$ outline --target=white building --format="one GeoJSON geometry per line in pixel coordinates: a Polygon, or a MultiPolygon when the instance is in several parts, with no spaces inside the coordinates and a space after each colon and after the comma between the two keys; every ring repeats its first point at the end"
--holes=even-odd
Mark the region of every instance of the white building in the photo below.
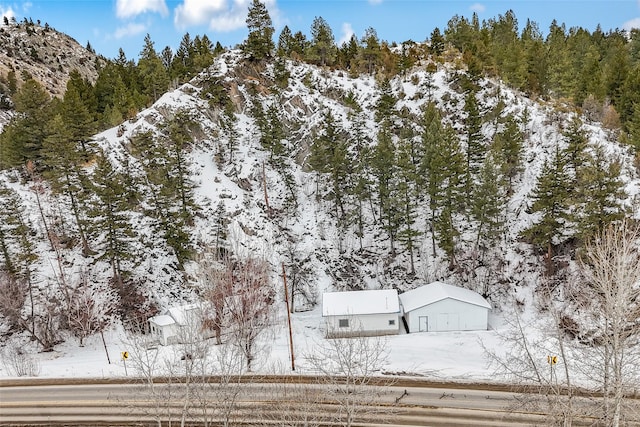
{"type": "Polygon", "coordinates": [[[408,328],[408,332],[460,331],[473,330],[488,330],[488,313],[492,306],[479,294],[471,290],[439,282],[435,282],[403,293],[399,296],[402,308],[403,316],[408,328]]]}
{"type": "Polygon", "coordinates": [[[192,331],[187,331],[186,328],[190,328],[193,330],[200,327],[202,319],[201,309],[195,303],[186,305],[173,307],[165,311],[163,314],[152,317],[148,320],[152,338],[164,345],[174,344],[183,340],[188,336],[193,335],[192,331]]]}
{"type": "Polygon", "coordinates": [[[372,290],[323,293],[322,312],[325,320],[327,337],[350,336],[364,336],[397,334],[399,330],[399,322],[400,310],[397,290],[372,290]]]}

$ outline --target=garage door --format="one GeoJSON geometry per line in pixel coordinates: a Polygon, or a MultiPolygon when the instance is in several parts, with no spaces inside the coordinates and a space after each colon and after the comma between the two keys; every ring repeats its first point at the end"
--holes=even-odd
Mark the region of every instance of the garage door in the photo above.
{"type": "Polygon", "coordinates": [[[436,323],[437,331],[454,331],[459,330],[459,313],[438,313],[436,323]]]}

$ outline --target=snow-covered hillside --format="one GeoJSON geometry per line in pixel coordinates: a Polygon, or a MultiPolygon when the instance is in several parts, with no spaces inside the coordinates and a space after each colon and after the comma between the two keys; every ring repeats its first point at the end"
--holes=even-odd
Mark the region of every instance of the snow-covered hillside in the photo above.
{"type": "MultiPolygon", "coordinates": [[[[424,232],[415,245],[415,274],[409,274],[409,257],[404,250],[394,254],[381,224],[376,221],[377,207],[365,206],[364,234],[358,237],[355,228],[338,227],[332,201],[321,196],[328,179],[311,170],[308,163],[312,142],[323,133],[327,113],[331,114],[342,131],[355,138],[355,133],[363,130],[365,143],[373,147],[380,127],[375,114],[382,87],[372,76],[351,77],[345,72],[319,68],[304,63],[286,62],[287,84],[277,85],[278,73],[270,63],[264,70],[242,61],[237,51],[220,55],[212,67],[187,84],[169,92],[135,118],[95,136],[95,144],[103,150],[117,170],[124,171],[144,181],[145,173],[139,157],[132,154],[130,139],[146,131],[159,134],[162,123],[186,111],[198,126],[187,149],[195,187],[195,199],[200,209],[190,230],[196,254],[215,241],[219,206],[223,206],[228,250],[237,255],[264,257],[272,267],[272,280],[279,289],[281,265],[303,264],[309,272],[303,285],[310,296],[328,290],[397,288],[401,291],[438,279],[486,293],[498,312],[516,298],[526,305],[543,267],[534,249],[518,237],[535,219],[529,212],[531,192],[546,160],[566,144],[562,135],[573,114],[562,113],[559,105],[533,101],[493,80],[481,80],[478,98],[485,121],[481,130],[487,142],[503,128],[500,118],[510,114],[524,120],[520,125],[525,136],[522,171],[516,178],[506,213],[507,226],[500,247],[490,249],[489,254],[500,253],[501,263],[474,263],[474,226],[460,217],[459,268],[452,269],[440,247],[433,253],[427,206],[419,206],[415,227],[424,232]],[[258,107],[264,112],[274,107],[285,130],[285,154],[276,167],[271,154],[260,142],[260,131],[255,112],[258,107]],[[223,103],[202,93],[210,83],[224,87],[234,119],[225,114],[223,103]]],[[[75,233],[69,198],[52,194],[46,182],[27,179],[19,170],[0,174],[0,180],[20,196],[26,219],[35,231],[37,261],[32,264],[35,310],[41,310],[39,301],[61,298],[63,284],[89,283],[98,302],[115,297],[109,287],[112,265],[91,255],[83,256],[80,245],[73,241],[52,251],[43,217],[71,235],[75,233]]],[[[182,270],[173,251],[153,227],[153,219],[141,208],[127,215],[136,233],[130,243],[136,262],[124,261],[123,267],[158,309],[199,298],[199,276],[196,262],[187,262],[182,270]]],[[[435,72],[424,63],[413,68],[406,77],[397,77],[389,82],[397,114],[419,118],[428,101],[434,101],[444,114],[444,121],[456,128],[464,144],[464,95],[455,77],[464,72],[442,63],[435,72]]],[[[638,181],[629,150],[615,142],[617,137],[594,122],[583,125],[592,143],[602,145],[609,157],[622,159],[627,208],[637,212],[638,181]]],[[[297,310],[313,309],[313,323],[322,321],[311,301],[297,301],[297,310]]],[[[84,167],[91,177],[96,165],[91,162],[84,167]]],[[[420,121],[414,119],[413,124],[419,139],[420,121]]],[[[105,235],[96,235],[94,244],[99,245],[105,235]]],[[[72,340],[68,334],[61,333],[61,339],[72,340]]]]}

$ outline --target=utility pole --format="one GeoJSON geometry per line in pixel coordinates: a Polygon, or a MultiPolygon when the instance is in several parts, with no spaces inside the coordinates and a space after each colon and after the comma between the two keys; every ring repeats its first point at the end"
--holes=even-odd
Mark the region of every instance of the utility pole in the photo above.
{"type": "Polygon", "coordinates": [[[283,261],[282,266],[283,279],[284,285],[285,299],[287,311],[288,326],[289,334],[290,347],[291,359],[292,371],[295,371],[295,362],[293,340],[292,334],[291,319],[291,312],[289,304],[289,297],[284,263],[283,261]]]}

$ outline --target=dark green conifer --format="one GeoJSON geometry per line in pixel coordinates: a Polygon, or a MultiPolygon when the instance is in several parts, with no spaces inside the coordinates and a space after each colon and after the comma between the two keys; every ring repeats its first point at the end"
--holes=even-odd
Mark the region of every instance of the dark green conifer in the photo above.
{"type": "Polygon", "coordinates": [[[593,146],[592,154],[586,155],[583,163],[577,172],[577,185],[573,192],[577,193],[574,197],[576,205],[576,220],[579,234],[584,242],[606,228],[610,223],[622,219],[625,213],[623,201],[626,197],[624,189],[624,183],[620,177],[622,166],[620,160],[609,156],[601,145],[593,146]]]}
{"type": "Polygon", "coordinates": [[[371,163],[371,168],[375,179],[379,205],[381,223],[390,239],[390,246],[392,253],[395,253],[395,243],[399,229],[402,216],[398,199],[397,186],[397,182],[396,149],[394,145],[389,127],[383,123],[378,133],[378,137],[377,144],[372,154],[371,163]]]}
{"type": "Polygon", "coordinates": [[[312,38],[308,50],[308,59],[322,66],[330,64],[335,60],[335,49],[336,51],[335,41],[332,30],[328,23],[321,17],[315,17],[311,27],[311,34],[312,38]]]}
{"type": "Polygon", "coordinates": [[[138,62],[138,69],[140,74],[141,84],[144,93],[148,98],[152,102],[156,101],[160,96],[166,92],[169,86],[169,75],[167,70],[164,66],[161,59],[155,50],[153,42],[148,33],[144,40],[144,46],[140,54],[140,58],[138,62]]]}
{"type": "Polygon", "coordinates": [[[246,22],[249,32],[247,39],[243,45],[242,49],[246,57],[251,61],[261,61],[271,58],[275,46],[272,39],[274,31],[271,18],[265,4],[258,0],[253,0],[249,8],[246,22]]]}
{"type": "Polygon", "coordinates": [[[531,213],[536,214],[540,218],[525,231],[524,235],[529,238],[534,245],[544,250],[549,273],[553,273],[553,265],[552,261],[554,245],[561,242],[569,228],[570,212],[570,177],[567,171],[567,162],[566,155],[563,151],[556,147],[553,157],[545,162],[532,195],[531,213]]]}
{"type": "Polygon", "coordinates": [[[123,288],[125,271],[123,265],[124,261],[130,261],[135,259],[131,244],[135,234],[130,221],[130,213],[124,177],[114,169],[109,159],[103,152],[97,156],[95,169],[93,175],[92,186],[95,197],[92,198],[88,213],[90,220],[92,234],[99,243],[96,247],[97,251],[97,259],[107,261],[111,267],[114,281],[121,288],[123,288]]]}
{"type": "Polygon", "coordinates": [[[280,34],[278,39],[277,50],[277,55],[282,57],[289,58],[293,50],[293,35],[289,27],[285,25],[282,30],[280,34]]]}
{"type": "Polygon", "coordinates": [[[512,115],[508,115],[505,121],[503,130],[495,135],[491,149],[492,153],[501,175],[504,179],[507,195],[510,196],[513,192],[513,181],[522,170],[522,157],[524,137],[520,130],[518,122],[512,115]]]}

